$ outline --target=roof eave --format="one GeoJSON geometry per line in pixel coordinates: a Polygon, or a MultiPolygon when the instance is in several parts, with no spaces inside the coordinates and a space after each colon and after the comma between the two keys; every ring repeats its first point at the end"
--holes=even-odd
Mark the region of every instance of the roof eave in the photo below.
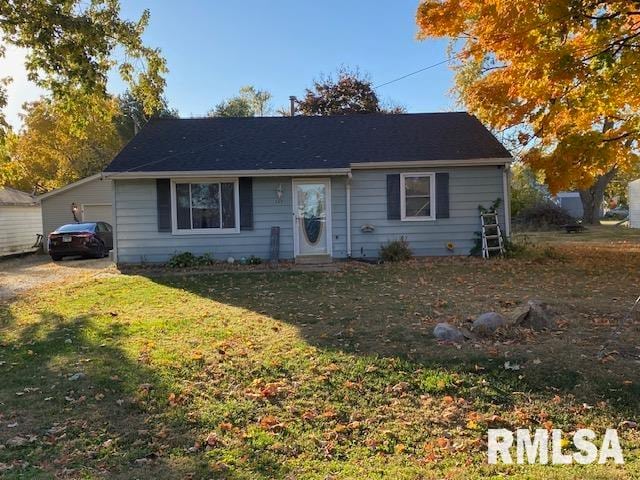
{"type": "Polygon", "coordinates": [[[502,166],[509,165],[515,160],[511,157],[502,157],[500,158],[482,158],[447,160],[446,159],[440,160],[408,161],[370,162],[360,162],[351,164],[352,169],[376,169],[399,168],[434,167],[456,167],[479,166],[502,166]]]}
{"type": "Polygon", "coordinates": [[[256,170],[211,170],[195,171],[191,170],[183,171],[142,171],[104,172],[104,177],[114,179],[172,178],[213,177],[267,177],[290,176],[306,176],[329,175],[346,175],[350,172],[350,168],[331,168],[327,169],[288,169],[256,170]]]}
{"type": "Polygon", "coordinates": [[[102,177],[104,173],[100,172],[100,173],[95,174],[59,188],[43,194],[37,196],[36,199],[39,200],[45,199],[51,197],[69,190],[81,185],[97,179],[102,177]]]}

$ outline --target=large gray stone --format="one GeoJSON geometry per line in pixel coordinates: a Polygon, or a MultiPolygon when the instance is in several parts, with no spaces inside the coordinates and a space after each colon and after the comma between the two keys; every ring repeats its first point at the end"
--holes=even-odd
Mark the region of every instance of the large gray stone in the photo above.
{"type": "Polygon", "coordinates": [[[439,340],[444,341],[448,341],[458,343],[464,342],[465,338],[462,332],[457,328],[447,323],[438,323],[434,328],[433,333],[435,337],[439,340]]]}
{"type": "Polygon", "coordinates": [[[526,305],[524,306],[518,307],[508,314],[507,320],[509,324],[513,326],[517,326],[521,325],[530,312],[530,306],[526,305]]]}
{"type": "Polygon", "coordinates": [[[547,304],[537,300],[531,300],[526,304],[529,308],[529,312],[524,318],[521,323],[522,327],[530,328],[534,330],[548,330],[555,329],[557,325],[554,317],[547,304]]]}
{"type": "Polygon", "coordinates": [[[478,334],[487,336],[493,334],[497,329],[506,325],[507,321],[503,316],[496,312],[488,312],[480,315],[473,321],[472,328],[473,332],[478,334]]]}

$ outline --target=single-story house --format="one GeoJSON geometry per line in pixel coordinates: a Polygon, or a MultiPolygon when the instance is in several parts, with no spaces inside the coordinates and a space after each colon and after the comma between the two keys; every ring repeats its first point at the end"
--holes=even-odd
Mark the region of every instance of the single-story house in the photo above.
{"type": "Polygon", "coordinates": [[[480,230],[479,205],[489,206],[499,197],[502,201],[499,214],[504,233],[509,234],[509,202],[508,171],[512,158],[500,142],[472,114],[457,113],[239,118],[159,119],[149,122],[105,169],[104,175],[114,182],[114,257],[121,263],[164,262],[178,252],[207,253],[219,259],[250,257],[269,258],[273,239],[278,239],[279,258],[299,261],[377,257],[381,244],[404,237],[416,256],[467,255],[474,244],[474,233],[480,230]],[[272,236],[272,227],[279,227],[279,235],[272,236]]]}
{"type": "Polygon", "coordinates": [[[50,233],[62,225],[77,222],[103,221],[112,224],[112,206],[113,202],[112,183],[110,179],[104,177],[103,173],[98,173],[44,194],[38,197],[42,207],[42,217],[41,221],[45,239],[44,244],[46,249],[47,245],[46,239],[50,233]]]}
{"type": "Polygon", "coordinates": [[[38,238],[42,231],[40,204],[32,195],[9,187],[2,187],[0,191],[0,256],[11,255],[35,251],[38,238]]]}

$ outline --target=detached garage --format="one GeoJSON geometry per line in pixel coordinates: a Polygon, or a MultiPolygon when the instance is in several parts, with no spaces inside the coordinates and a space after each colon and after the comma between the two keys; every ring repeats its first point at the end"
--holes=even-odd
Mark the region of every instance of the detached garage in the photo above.
{"type": "Polygon", "coordinates": [[[78,222],[103,221],[113,225],[112,216],[112,181],[99,173],[83,179],[58,189],[39,196],[42,209],[42,219],[45,249],[47,244],[46,240],[49,234],[61,225],[78,222]]]}

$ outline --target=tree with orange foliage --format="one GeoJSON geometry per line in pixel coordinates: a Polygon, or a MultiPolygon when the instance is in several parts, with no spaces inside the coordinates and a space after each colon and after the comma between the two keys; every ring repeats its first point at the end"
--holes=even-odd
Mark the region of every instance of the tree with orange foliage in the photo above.
{"type": "Polygon", "coordinates": [[[514,134],[521,158],[535,170],[543,173],[550,190],[579,189],[584,207],[584,221],[596,224],[605,189],[614,176],[637,165],[640,134],[640,2],[625,0],[594,1],[584,0],[423,0],[416,11],[420,38],[450,37],[455,54],[456,90],[469,110],[496,130],[514,134]]]}

